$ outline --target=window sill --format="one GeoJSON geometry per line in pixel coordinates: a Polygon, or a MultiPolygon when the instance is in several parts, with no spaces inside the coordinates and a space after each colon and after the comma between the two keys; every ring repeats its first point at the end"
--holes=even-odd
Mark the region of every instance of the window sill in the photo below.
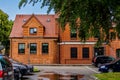
{"type": "Polygon", "coordinates": [[[18,55],[25,55],[25,53],[18,53],[18,55]]]}
{"type": "Polygon", "coordinates": [[[48,55],[48,53],[42,53],[42,55],[48,55]]]}

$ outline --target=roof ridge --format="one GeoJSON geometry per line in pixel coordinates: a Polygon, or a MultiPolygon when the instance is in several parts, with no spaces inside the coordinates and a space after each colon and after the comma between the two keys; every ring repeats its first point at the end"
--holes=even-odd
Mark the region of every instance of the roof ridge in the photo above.
{"type": "MultiPolygon", "coordinates": [[[[53,15],[55,16],[55,14],[34,14],[36,16],[38,15],[39,16],[48,16],[46,15],[50,16],[54,16],[53,15]]],[[[24,16],[28,16],[33,15],[33,14],[15,14],[19,16],[23,15],[24,16]]]]}

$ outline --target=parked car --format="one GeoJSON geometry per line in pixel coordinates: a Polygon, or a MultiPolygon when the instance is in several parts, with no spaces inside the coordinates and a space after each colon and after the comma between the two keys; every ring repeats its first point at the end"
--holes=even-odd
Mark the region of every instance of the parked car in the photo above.
{"type": "Polygon", "coordinates": [[[120,72],[120,58],[118,59],[117,59],[109,63],[104,64],[99,67],[99,71],[104,72],[120,72]]]}
{"type": "Polygon", "coordinates": [[[34,69],[33,65],[28,64],[24,64],[11,58],[9,58],[10,61],[15,64],[18,64],[26,66],[28,70],[27,71],[28,73],[33,72],[33,67],[34,69]]]}
{"type": "Polygon", "coordinates": [[[22,76],[22,75],[19,68],[14,66],[13,65],[14,75],[14,80],[21,80],[22,76]]]}
{"type": "Polygon", "coordinates": [[[0,80],[14,80],[14,73],[13,68],[11,63],[7,57],[1,54],[0,57],[0,80]]]}
{"type": "Polygon", "coordinates": [[[108,63],[116,59],[110,56],[106,56],[102,55],[100,56],[94,57],[92,61],[93,65],[96,65],[94,66],[99,67],[103,64],[108,63]]]}
{"type": "Polygon", "coordinates": [[[19,64],[12,63],[13,67],[18,67],[19,71],[20,69],[21,77],[24,75],[28,74],[28,70],[26,66],[19,64]]]}

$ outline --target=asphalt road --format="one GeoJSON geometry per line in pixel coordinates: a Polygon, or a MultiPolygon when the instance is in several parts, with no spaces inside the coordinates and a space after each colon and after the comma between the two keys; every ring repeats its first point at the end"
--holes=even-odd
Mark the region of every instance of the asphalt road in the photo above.
{"type": "Polygon", "coordinates": [[[24,76],[22,80],[96,80],[93,78],[93,74],[99,73],[97,68],[92,66],[34,66],[40,70],[40,72],[33,73],[29,75],[24,76]]]}

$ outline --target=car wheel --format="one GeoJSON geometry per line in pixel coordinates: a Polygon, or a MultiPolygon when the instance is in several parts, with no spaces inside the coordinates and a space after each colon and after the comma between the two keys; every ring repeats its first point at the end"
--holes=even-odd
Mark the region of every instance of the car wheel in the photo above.
{"type": "Polygon", "coordinates": [[[97,67],[99,67],[103,64],[100,63],[98,63],[97,67]]]}
{"type": "Polygon", "coordinates": [[[22,75],[19,71],[19,79],[21,80],[22,76],[22,75]]]}
{"type": "Polygon", "coordinates": [[[21,80],[22,76],[23,75],[19,72],[18,72],[14,79],[15,80],[21,80]]]}
{"type": "Polygon", "coordinates": [[[109,68],[111,69],[108,69],[108,71],[109,73],[114,71],[112,70],[114,69],[109,68]]]}

